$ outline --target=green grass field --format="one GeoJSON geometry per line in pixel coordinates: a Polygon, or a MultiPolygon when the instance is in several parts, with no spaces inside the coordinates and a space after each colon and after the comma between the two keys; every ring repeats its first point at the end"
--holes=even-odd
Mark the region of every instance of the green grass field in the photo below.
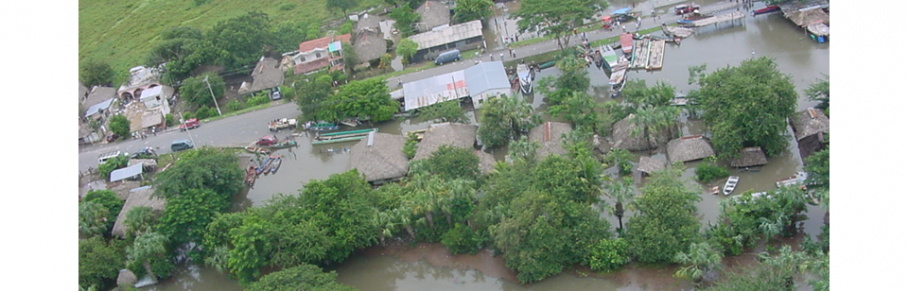
{"type": "MultiPolygon", "coordinates": [[[[79,60],[94,59],[109,62],[118,74],[123,74],[131,67],[142,65],[148,53],[165,29],[176,26],[191,26],[206,31],[220,21],[243,15],[250,11],[260,11],[266,13],[275,25],[284,22],[317,21],[324,26],[330,20],[343,18],[342,13],[338,11],[330,12],[326,10],[325,0],[276,0],[242,1],[211,0],[207,3],[197,6],[193,0],[128,0],[124,1],[110,0],[80,0],[79,5],[79,60]]],[[[379,0],[359,0],[360,7],[352,11],[361,11],[369,7],[375,7],[383,2],[379,0]]]]}

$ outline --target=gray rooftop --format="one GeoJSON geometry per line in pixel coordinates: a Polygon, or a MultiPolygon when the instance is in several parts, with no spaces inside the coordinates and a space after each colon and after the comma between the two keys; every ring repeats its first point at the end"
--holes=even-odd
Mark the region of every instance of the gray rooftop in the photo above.
{"type": "Polygon", "coordinates": [[[274,88],[280,86],[284,79],[284,72],[279,68],[280,63],[277,59],[262,57],[251,74],[253,81],[251,87],[249,88],[250,92],[254,92],[274,88]]]}
{"type": "Polygon", "coordinates": [[[426,31],[440,26],[449,24],[451,19],[450,9],[443,3],[435,1],[427,1],[416,8],[415,12],[420,15],[420,24],[418,28],[422,31],[426,31]]]}
{"type": "Polygon", "coordinates": [[[139,163],[132,166],[127,167],[115,170],[110,173],[110,182],[114,182],[135,176],[143,173],[143,163],[139,163]]]}
{"type": "Polygon", "coordinates": [[[101,110],[107,110],[115,99],[111,98],[107,100],[97,104],[90,106],[86,112],[85,117],[89,117],[94,114],[97,113],[101,110]]]}
{"type": "Polygon", "coordinates": [[[403,88],[405,103],[405,110],[407,111],[423,107],[450,100],[454,100],[469,96],[469,91],[467,88],[463,70],[430,77],[416,81],[404,83],[403,88]]]}
{"type": "Polygon", "coordinates": [[[483,62],[468,68],[464,70],[464,75],[466,79],[466,83],[472,95],[480,94],[483,92],[494,89],[510,88],[510,83],[501,61],[495,61],[491,62],[483,62]]]}
{"type": "Polygon", "coordinates": [[[117,90],[112,87],[103,87],[97,86],[90,89],[88,96],[81,104],[85,107],[90,107],[107,101],[108,99],[117,97],[117,90]]]}
{"type": "Polygon", "coordinates": [[[418,50],[430,48],[443,45],[450,43],[475,37],[482,36],[482,24],[480,20],[475,20],[469,22],[441,28],[410,36],[409,38],[418,44],[418,50]]]}

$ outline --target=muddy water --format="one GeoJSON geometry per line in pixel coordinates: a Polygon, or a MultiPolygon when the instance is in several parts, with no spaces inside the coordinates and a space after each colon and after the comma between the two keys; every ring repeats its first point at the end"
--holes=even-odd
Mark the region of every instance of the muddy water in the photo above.
{"type": "MultiPolygon", "coordinates": [[[[651,269],[631,266],[621,272],[599,278],[568,272],[528,286],[515,283],[513,273],[506,269],[501,258],[484,253],[468,257],[450,257],[436,245],[426,245],[413,251],[397,248],[365,250],[335,268],[341,282],[365,290],[550,290],[554,289],[587,290],[677,290],[685,287],[684,282],[671,278],[672,268],[651,269]]],[[[799,93],[829,70],[829,44],[816,44],[779,14],[745,18],[743,24],[704,28],[697,34],[685,40],[681,46],[668,45],[665,54],[664,69],[655,72],[635,71],[629,73],[628,78],[645,80],[650,85],[661,79],[686,92],[697,87],[687,84],[687,67],[707,63],[707,73],[728,65],[733,66],[750,57],[768,55],[775,58],[781,71],[791,75],[799,93]]],[[[306,136],[300,136],[300,148],[277,151],[287,158],[278,173],[260,177],[254,188],[239,196],[236,201],[237,208],[261,205],[276,193],[296,194],[305,182],[345,171],[349,156],[341,150],[355,143],[312,146],[306,136]]],[[[789,150],[772,159],[757,172],[740,172],[741,182],[733,195],[739,195],[748,190],[763,191],[773,189],[775,181],[791,175],[803,167],[795,144],[792,138],[789,150]]],[[[181,266],[175,277],[157,286],[140,289],[165,291],[188,290],[242,290],[236,282],[210,268],[181,266]]],[[[707,194],[707,187],[693,181],[695,162],[685,165],[689,168],[685,173],[690,188],[700,191],[703,199],[697,203],[703,224],[714,221],[718,215],[718,201],[731,197],[707,194]]],[[[428,127],[426,122],[405,120],[378,124],[380,132],[399,133],[428,127]]],[[[804,232],[811,236],[819,234],[825,208],[811,205],[808,209],[808,219],[804,224],[804,232]]],[[[590,91],[601,101],[610,100],[604,74],[593,67],[590,71],[593,87],[590,91]]],[[[706,131],[701,121],[689,121],[681,126],[684,134],[699,134],[706,131]]],[[[534,95],[525,97],[540,111],[545,110],[543,96],[534,95]]],[[[619,0],[611,8],[629,7],[632,2],[619,0]]],[[[558,74],[557,69],[551,68],[540,73],[539,77],[558,74]]],[[[815,103],[800,99],[797,108],[804,109],[815,103]]],[[[617,219],[607,213],[601,214],[617,227],[617,219]]],[[[493,151],[497,159],[503,159],[506,150],[493,151]]],[[[654,158],[665,159],[664,153],[655,153],[654,158]]],[[[606,173],[616,173],[615,169],[608,169],[606,173]]]]}

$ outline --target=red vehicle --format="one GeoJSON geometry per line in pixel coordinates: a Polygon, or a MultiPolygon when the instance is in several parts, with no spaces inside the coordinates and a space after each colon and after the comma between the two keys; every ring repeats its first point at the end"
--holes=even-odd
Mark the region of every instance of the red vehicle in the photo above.
{"type": "Polygon", "coordinates": [[[278,141],[276,137],[277,136],[270,135],[266,135],[259,139],[256,143],[256,145],[263,146],[268,146],[276,144],[278,141]]]}
{"type": "Polygon", "coordinates": [[[197,118],[191,118],[179,126],[180,131],[185,131],[188,129],[192,129],[196,128],[200,126],[200,124],[197,118]]]}
{"type": "Polygon", "coordinates": [[[696,4],[692,3],[688,4],[684,4],[678,5],[674,7],[675,13],[678,15],[690,13],[696,11],[694,10],[699,10],[700,6],[696,4]]]}

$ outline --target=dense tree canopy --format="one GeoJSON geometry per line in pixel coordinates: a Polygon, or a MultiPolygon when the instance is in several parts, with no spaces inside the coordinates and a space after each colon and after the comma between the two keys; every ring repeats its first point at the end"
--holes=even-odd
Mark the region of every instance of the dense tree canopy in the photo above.
{"type": "Polygon", "coordinates": [[[259,281],[252,283],[249,287],[244,289],[248,291],[295,291],[304,290],[327,291],[355,291],[355,288],[345,285],[336,282],[336,274],[334,271],[324,272],[317,266],[309,264],[304,264],[294,267],[285,269],[263,276],[259,281]]]}
{"type": "Polygon", "coordinates": [[[332,77],[326,73],[317,73],[297,82],[297,96],[300,96],[296,100],[297,105],[301,113],[302,120],[318,120],[333,121],[338,118],[337,113],[330,109],[331,107],[328,101],[332,93],[332,77]]]}
{"type": "Polygon", "coordinates": [[[165,78],[174,81],[182,80],[189,76],[190,72],[200,66],[207,60],[203,59],[204,55],[202,51],[203,47],[204,36],[203,32],[199,29],[186,26],[176,26],[168,29],[162,32],[160,40],[156,42],[148,56],[146,63],[149,66],[155,66],[166,63],[165,68],[165,78]]]}
{"type": "Polygon", "coordinates": [[[722,68],[700,79],[700,88],[697,94],[697,100],[704,113],[703,117],[713,135],[711,142],[720,158],[732,158],[737,156],[741,147],[760,146],[770,156],[778,154],[788,147],[788,140],[785,136],[788,127],[787,118],[794,113],[798,96],[790,76],[779,72],[775,61],[767,57],[744,60],[739,66],[722,68]]]}
{"type": "Polygon", "coordinates": [[[641,189],[642,195],[635,198],[634,203],[637,214],[628,220],[626,234],[632,256],[638,261],[646,263],[672,263],[676,253],[686,251],[690,243],[697,242],[701,239],[699,233],[700,223],[696,215],[696,203],[700,198],[697,193],[686,188],[684,184],[680,179],[680,173],[672,169],[655,172],[649,179],[648,183],[641,189]]]}
{"type": "Polygon", "coordinates": [[[207,48],[213,56],[212,61],[216,64],[226,66],[230,70],[252,65],[261,57],[272,42],[271,22],[267,14],[256,11],[251,11],[246,14],[220,22],[206,32],[206,37],[209,47],[207,48]]]}
{"type": "Polygon", "coordinates": [[[328,10],[340,10],[345,16],[348,10],[354,8],[358,5],[358,0],[332,0],[330,1],[326,1],[326,6],[328,10]]]}
{"type": "Polygon", "coordinates": [[[421,119],[429,121],[461,123],[469,123],[470,119],[466,116],[466,112],[461,108],[458,100],[452,100],[438,103],[420,109],[419,116],[421,119]]]}
{"type": "Polygon", "coordinates": [[[454,9],[454,17],[457,22],[462,23],[474,20],[484,19],[493,14],[492,8],[493,4],[492,0],[463,0],[458,2],[454,9]]]}
{"type": "Polygon", "coordinates": [[[196,107],[205,107],[214,106],[214,98],[218,98],[224,96],[226,86],[222,77],[215,73],[206,73],[201,75],[185,79],[180,88],[180,96],[189,103],[196,107]],[[211,97],[213,93],[215,97],[211,97]]]}
{"type": "Polygon", "coordinates": [[[396,21],[394,25],[400,32],[402,37],[407,37],[416,33],[415,24],[420,21],[420,15],[414,11],[411,7],[406,6],[402,6],[392,10],[388,16],[396,21]]]}
{"type": "Polygon", "coordinates": [[[480,159],[473,154],[472,150],[448,145],[442,145],[429,157],[427,165],[429,172],[435,175],[439,175],[443,179],[447,179],[451,180],[461,178],[471,180],[477,180],[480,174],[478,164],[480,159]]]}
{"type": "Polygon", "coordinates": [[[79,80],[84,85],[90,88],[97,85],[111,86],[113,84],[115,73],[109,63],[96,60],[88,60],[81,63],[79,67],[79,80]]]}
{"type": "Polygon", "coordinates": [[[489,99],[481,108],[479,119],[481,123],[477,134],[484,145],[493,148],[507,145],[509,141],[518,139],[520,134],[528,133],[530,129],[541,123],[542,123],[541,116],[535,113],[531,105],[518,96],[512,95],[489,99]]]}
{"type": "Polygon", "coordinates": [[[96,203],[102,206],[108,214],[104,219],[107,225],[107,230],[111,229],[125,202],[117,196],[112,190],[91,190],[82,198],[82,203],[96,203]]]}
{"type": "Polygon", "coordinates": [[[111,117],[108,124],[111,132],[120,136],[121,137],[125,137],[129,136],[130,132],[130,122],[123,114],[118,114],[111,117]]]}
{"type": "Polygon", "coordinates": [[[371,118],[371,122],[377,122],[390,120],[399,109],[399,105],[397,101],[391,99],[388,87],[384,81],[380,79],[363,80],[353,81],[341,87],[339,91],[329,98],[338,117],[361,118],[371,118]]]}
{"type": "Polygon", "coordinates": [[[568,45],[574,29],[581,26],[584,20],[593,16],[595,12],[604,10],[609,6],[608,2],[600,0],[527,0],[521,2],[520,10],[511,16],[518,19],[518,28],[521,32],[530,31],[537,29],[542,33],[554,35],[556,38],[560,47],[564,48],[568,45]]]}
{"type": "Polygon", "coordinates": [[[758,242],[764,242],[778,235],[789,237],[795,235],[797,223],[805,218],[801,216],[807,209],[807,199],[802,191],[794,187],[787,187],[770,191],[765,195],[753,197],[751,193],[746,193],[735,198],[723,200],[720,207],[719,223],[712,226],[707,233],[709,238],[723,248],[726,254],[735,255],[741,254],[744,248],[753,246],[758,242]]]}
{"type": "Polygon", "coordinates": [[[79,284],[80,288],[88,288],[95,285],[96,290],[106,290],[115,280],[120,270],[125,266],[124,262],[126,257],[125,246],[125,242],[120,240],[115,240],[107,241],[101,237],[96,237],[88,239],[80,239],[78,248],[79,256],[78,262],[79,284]]]}
{"type": "Polygon", "coordinates": [[[196,150],[182,153],[179,160],[166,171],[158,173],[155,181],[157,185],[155,195],[167,198],[176,197],[191,189],[209,189],[215,192],[218,196],[228,200],[243,187],[243,181],[244,173],[238,164],[237,157],[228,151],[207,147],[203,147],[196,150]]]}
{"type": "Polygon", "coordinates": [[[202,243],[207,225],[213,219],[216,214],[229,210],[231,205],[230,200],[220,195],[209,189],[188,189],[179,195],[169,198],[158,225],[160,231],[170,238],[175,245],[180,245],[191,242],[202,243]]]}

